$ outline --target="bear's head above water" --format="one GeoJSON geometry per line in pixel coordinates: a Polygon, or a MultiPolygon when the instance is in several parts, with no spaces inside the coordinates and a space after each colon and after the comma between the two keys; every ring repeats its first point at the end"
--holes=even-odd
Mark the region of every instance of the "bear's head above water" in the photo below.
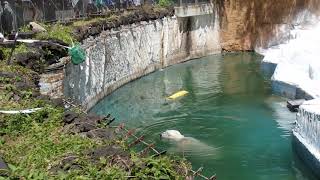
{"type": "Polygon", "coordinates": [[[185,138],[179,131],[175,130],[166,130],[166,131],[160,134],[161,138],[169,139],[178,141],[184,138],[185,138]]]}

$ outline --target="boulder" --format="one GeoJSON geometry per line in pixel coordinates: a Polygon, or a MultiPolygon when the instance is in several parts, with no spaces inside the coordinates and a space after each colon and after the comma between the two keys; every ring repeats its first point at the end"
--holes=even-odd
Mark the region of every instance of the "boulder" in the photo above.
{"type": "Polygon", "coordinates": [[[29,24],[33,32],[38,33],[42,32],[46,32],[46,29],[44,28],[40,25],[34,22],[30,22],[29,24]]]}

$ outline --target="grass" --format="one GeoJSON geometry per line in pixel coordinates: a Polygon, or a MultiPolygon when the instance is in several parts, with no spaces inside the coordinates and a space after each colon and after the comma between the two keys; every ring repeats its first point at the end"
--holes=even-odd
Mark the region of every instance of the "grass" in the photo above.
{"type": "MultiPolygon", "coordinates": [[[[26,45],[22,44],[19,44],[14,50],[13,56],[15,54],[21,53],[28,52],[28,47],[27,49],[26,45]]],[[[3,56],[3,60],[7,60],[9,58],[11,50],[13,49],[11,48],[0,47],[0,51],[2,52],[3,56]]]]}
{"type": "Polygon", "coordinates": [[[173,1],[171,0],[159,0],[158,4],[159,6],[164,8],[169,7],[173,5],[173,1]]]}
{"type": "Polygon", "coordinates": [[[80,20],[73,22],[72,26],[78,27],[90,25],[90,24],[100,22],[105,20],[105,18],[97,17],[98,18],[93,18],[82,20],[80,20]]]}
{"type": "MultiPolygon", "coordinates": [[[[154,157],[140,158],[135,152],[131,152],[131,160],[134,164],[129,173],[119,166],[110,163],[108,157],[102,158],[99,162],[94,163],[83,154],[86,150],[106,144],[111,143],[106,141],[89,139],[78,135],[72,135],[64,133],[62,129],[62,123],[63,109],[55,108],[48,105],[42,110],[29,115],[13,115],[2,117],[0,121],[0,134],[5,134],[0,137],[0,153],[9,164],[11,171],[3,173],[8,177],[22,179],[72,179],[76,178],[81,179],[127,179],[126,176],[131,176],[137,179],[183,179],[185,178],[177,173],[177,166],[186,166],[183,168],[188,168],[191,166],[183,160],[179,160],[163,156],[158,158],[154,157]],[[54,174],[48,170],[59,162],[64,157],[71,154],[79,157],[76,161],[81,167],[81,169],[54,174]]],[[[122,146],[126,149],[126,145],[122,146]]]]}
{"type": "MultiPolygon", "coordinates": [[[[56,107],[43,100],[36,99],[29,95],[30,91],[17,89],[14,83],[33,78],[34,72],[26,68],[18,66],[1,64],[0,68],[0,72],[14,72],[17,77],[11,78],[0,78],[0,86],[5,88],[0,88],[0,105],[1,109],[15,110],[26,108],[42,107],[43,109],[34,113],[25,115],[24,114],[8,115],[0,114],[0,155],[9,165],[10,171],[0,171],[0,180],[3,179],[127,179],[129,175],[135,179],[185,179],[185,171],[191,167],[189,163],[182,159],[165,156],[155,157],[150,156],[143,158],[139,157],[137,153],[128,149],[127,143],[117,138],[112,140],[92,139],[75,134],[66,133],[63,128],[64,124],[63,119],[64,109],[60,107],[56,107]],[[91,158],[87,155],[87,151],[102,146],[110,144],[116,144],[129,154],[128,159],[124,160],[131,164],[129,170],[122,167],[114,163],[110,157],[103,157],[97,162],[93,162],[91,158]],[[80,168],[67,170],[57,173],[53,173],[50,169],[60,164],[61,160],[70,155],[77,156],[75,161],[80,168]],[[24,96],[18,101],[6,98],[11,92],[21,95],[22,91],[26,91],[24,96]],[[185,169],[182,173],[178,169],[185,169]]],[[[68,164],[62,169],[68,169],[68,164]]]]}
{"type": "Polygon", "coordinates": [[[32,93],[33,89],[31,88],[22,90],[15,87],[15,83],[26,81],[33,82],[33,78],[38,75],[36,73],[24,67],[16,65],[11,65],[9,66],[5,64],[7,63],[2,61],[1,63],[0,61],[0,72],[12,73],[15,76],[12,78],[4,77],[0,77],[0,106],[2,110],[10,110],[14,109],[14,110],[26,108],[33,108],[41,106],[45,103],[41,100],[35,99],[32,98],[32,93]],[[13,93],[21,95],[21,100],[17,101],[13,100],[11,97],[13,93]]]}
{"type": "MultiPolygon", "coordinates": [[[[64,109],[51,105],[47,102],[33,97],[33,88],[23,90],[16,87],[16,83],[20,82],[29,81],[33,82],[37,74],[31,70],[17,65],[6,65],[4,61],[0,61],[0,72],[14,73],[15,78],[0,77],[0,104],[1,110],[17,110],[31,108],[42,107],[43,109],[34,113],[26,115],[21,114],[13,115],[6,115],[0,114],[0,155],[9,165],[10,171],[0,171],[0,180],[3,179],[127,179],[129,175],[135,179],[185,179],[185,171],[191,168],[190,163],[183,159],[166,156],[154,157],[151,156],[143,158],[139,157],[137,153],[129,150],[126,143],[119,140],[105,140],[91,139],[75,134],[66,133],[63,128],[63,119],[64,109]],[[119,144],[130,156],[128,161],[132,163],[129,170],[113,163],[109,157],[102,157],[99,162],[94,162],[86,154],[87,150],[110,144],[119,144]],[[57,173],[53,173],[50,169],[60,163],[63,158],[72,154],[78,157],[75,161],[80,167],[80,169],[67,170],[57,173]],[[12,94],[18,94],[21,98],[18,100],[12,99],[12,94]]],[[[66,26],[59,24],[48,25],[40,24],[48,31],[37,34],[35,38],[44,40],[51,39],[56,39],[61,40],[70,45],[76,41],[71,31],[75,27],[84,26],[103,21],[116,21],[121,17],[114,14],[104,18],[95,18],[74,22],[71,26],[66,26]]],[[[26,52],[30,50],[25,45],[20,45],[16,48],[15,53],[26,52]]],[[[6,58],[11,50],[2,47],[2,50],[6,58]]],[[[131,11],[126,13],[121,16],[130,16],[131,11]]],[[[28,31],[25,26],[21,31],[28,31]]]]}
{"type": "MultiPolygon", "coordinates": [[[[47,40],[51,39],[60,40],[68,44],[68,45],[72,45],[72,42],[76,42],[76,41],[72,34],[72,26],[66,26],[59,23],[53,24],[46,24],[38,22],[37,23],[48,31],[45,32],[37,33],[35,39],[42,40],[47,40]]],[[[19,31],[23,32],[27,32],[31,31],[29,28],[28,24],[27,26],[19,27],[19,31]]]]}
{"type": "Polygon", "coordinates": [[[72,43],[76,42],[76,41],[72,34],[72,27],[70,26],[65,26],[61,24],[57,23],[59,24],[46,25],[42,24],[42,26],[48,31],[46,32],[42,32],[36,35],[35,39],[44,40],[53,39],[57,39],[62,41],[68,44],[68,45],[72,45],[72,43]]]}
{"type": "MultiPolygon", "coordinates": [[[[120,14],[116,12],[108,14],[106,17],[102,17],[90,18],[73,22],[71,25],[63,25],[59,23],[53,24],[49,24],[37,23],[47,30],[47,32],[45,32],[37,33],[35,39],[44,40],[52,39],[59,40],[60,40],[66,43],[71,47],[72,43],[77,43],[77,40],[73,34],[73,29],[77,27],[88,26],[101,22],[108,21],[110,22],[117,21],[122,18],[126,18],[133,14],[135,10],[132,11],[128,10],[129,11],[125,11],[121,14],[120,14]]],[[[156,6],[144,5],[141,9],[147,14],[151,14],[155,12],[167,11],[166,10],[174,3],[170,0],[160,0],[156,6]]],[[[18,29],[22,32],[26,32],[30,31],[29,27],[28,26],[24,26],[18,29]]],[[[5,51],[5,54],[7,54],[7,51],[5,51]]]]}
{"type": "Polygon", "coordinates": [[[63,113],[63,109],[55,108],[51,106],[47,106],[42,110],[30,115],[12,115],[3,117],[1,121],[0,133],[5,135],[1,137],[0,151],[8,163],[9,163],[13,173],[8,175],[11,177],[20,177],[18,178],[26,177],[39,178],[36,176],[43,177],[49,177],[48,167],[64,155],[71,153],[78,155],[82,153],[86,149],[92,148],[98,145],[99,142],[86,138],[81,137],[77,135],[71,135],[63,133],[61,122],[63,113]]]}

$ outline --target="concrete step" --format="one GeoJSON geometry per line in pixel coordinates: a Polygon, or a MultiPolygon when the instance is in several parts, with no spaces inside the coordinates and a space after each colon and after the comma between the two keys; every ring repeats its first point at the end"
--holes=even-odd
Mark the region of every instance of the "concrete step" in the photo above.
{"type": "Polygon", "coordinates": [[[287,101],[287,108],[292,112],[297,112],[299,108],[299,106],[303,104],[306,100],[304,99],[298,99],[296,100],[291,100],[287,101]]]}

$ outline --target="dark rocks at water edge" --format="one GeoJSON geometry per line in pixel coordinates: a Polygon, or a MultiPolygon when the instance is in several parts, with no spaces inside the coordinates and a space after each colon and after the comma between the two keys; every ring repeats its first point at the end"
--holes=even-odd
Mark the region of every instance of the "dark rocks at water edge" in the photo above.
{"type": "MultiPolygon", "coordinates": [[[[111,164],[117,165],[119,167],[123,168],[124,170],[128,170],[134,165],[130,158],[130,154],[127,152],[123,150],[123,148],[117,145],[106,145],[108,146],[97,147],[99,148],[89,150],[86,152],[84,152],[86,158],[88,158],[92,163],[96,164],[100,163],[102,158],[109,158],[108,163],[111,164]]],[[[66,156],[58,163],[49,168],[52,173],[57,173],[62,171],[66,172],[72,170],[82,170],[81,159],[82,157],[75,155],[70,154],[66,156]]]]}
{"type": "Polygon", "coordinates": [[[287,108],[292,112],[298,112],[298,110],[301,104],[302,105],[306,100],[304,99],[298,99],[296,100],[291,100],[287,101],[287,108]]]}
{"type": "Polygon", "coordinates": [[[114,130],[106,126],[112,119],[107,117],[103,117],[96,115],[81,115],[77,113],[71,111],[67,111],[64,115],[64,131],[68,133],[77,134],[90,138],[97,138],[109,140],[113,139],[115,137],[114,130]]]}
{"type": "MultiPolygon", "coordinates": [[[[79,135],[94,139],[111,140],[115,140],[116,136],[113,129],[105,126],[111,119],[110,114],[106,117],[102,117],[97,115],[92,115],[80,114],[73,111],[66,111],[64,114],[64,120],[63,118],[64,126],[64,130],[66,133],[79,134],[79,135]]],[[[87,158],[94,164],[99,164],[103,158],[108,158],[108,163],[115,165],[124,169],[125,170],[129,170],[134,164],[130,158],[130,154],[126,151],[120,146],[116,144],[110,144],[91,149],[84,152],[85,158],[87,158]]],[[[70,154],[60,160],[59,163],[49,168],[51,172],[56,173],[63,171],[67,172],[71,170],[82,170],[81,159],[82,158],[76,155],[70,154]]]]}

